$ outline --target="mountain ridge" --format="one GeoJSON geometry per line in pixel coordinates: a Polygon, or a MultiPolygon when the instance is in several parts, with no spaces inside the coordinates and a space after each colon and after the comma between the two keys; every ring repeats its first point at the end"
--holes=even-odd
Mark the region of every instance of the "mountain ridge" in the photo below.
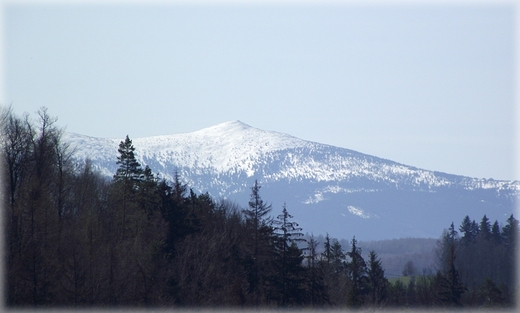
{"type": "MultiPolygon", "coordinates": [[[[441,195],[448,194],[457,201],[457,192],[471,198],[471,204],[481,200],[494,204],[487,206],[489,210],[502,212],[499,216],[512,211],[520,190],[520,181],[480,179],[422,169],[347,149],[305,140],[283,133],[258,129],[238,120],[233,120],[192,132],[132,139],[138,161],[143,165],[148,165],[163,178],[172,180],[175,172],[196,192],[207,192],[215,198],[231,199],[240,203],[247,203],[250,185],[257,179],[263,187],[265,200],[271,199],[278,206],[287,201],[297,212],[304,213],[302,223],[313,226],[316,214],[330,215],[332,211],[341,210],[330,216],[349,220],[349,225],[356,224],[350,219],[377,220],[390,215],[383,208],[384,200],[391,203],[396,216],[415,211],[411,207],[401,208],[398,203],[400,198],[413,200],[409,205],[429,205],[426,201],[445,203],[441,195]],[[325,203],[334,208],[323,208],[325,203]],[[430,194],[438,194],[433,199],[430,194]]],[[[78,161],[90,158],[93,164],[104,176],[111,177],[116,171],[117,146],[122,139],[109,139],[66,133],[65,138],[77,152],[76,157],[78,161]]],[[[424,237],[420,226],[414,233],[424,237]]],[[[316,227],[320,232],[326,227],[316,227]]],[[[443,230],[439,228],[437,235],[443,230]]]]}

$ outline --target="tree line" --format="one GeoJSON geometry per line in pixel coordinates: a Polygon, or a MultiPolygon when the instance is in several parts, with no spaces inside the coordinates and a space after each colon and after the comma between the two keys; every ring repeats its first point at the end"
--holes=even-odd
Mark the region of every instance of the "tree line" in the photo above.
{"type": "Polygon", "coordinates": [[[336,238],[327,236],[321,244],[312,236],[307,241],[284,203],[278,215],[261,199],[261,186],[256,182],[251,188],[251,199],[245,208],[226,200],[215,201],[207,193],[197,194],[175,174],[173,181],[165,180],[137,161],[133,144],[128,136],[120,143],[116,162],[119,167],[110,181],[96,172],[88,159],[80,164],[74,161],[74,151],[62,140],[62,132],[44,107],[39,111],[37,121],[32,121],[28,115],[18,117],[8,107],[1,114],[2,136],[3,187],[5,246],[5,301],[9,307],[165,307],[303,307],[312,308],[422,306],[505,306],[513,304],[515,247],[519,224],[512,215],[504,228],[484,222],[476,226],[469,220],[459,227],[464,236],[459,237],[453,226],[443,234],[439,246],[439,271],[415,277],[407,285],[399,280],[390,284],[376,251],[370,251],[367,261],[363,258],[357,241],[354,237],[345,251],[336,238]],[[475,258],[486,262],[474,262],[475,258]]]}

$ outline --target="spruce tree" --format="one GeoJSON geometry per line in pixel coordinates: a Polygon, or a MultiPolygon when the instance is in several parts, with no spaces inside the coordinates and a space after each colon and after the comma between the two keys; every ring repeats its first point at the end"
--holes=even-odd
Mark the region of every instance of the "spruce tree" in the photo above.
{"type": "Polygon", "coordinates": [[[512,214],[507,220],[507,224],[503,227],[502,232],[502,240],[504,247],[506,251],[505,256],[506,261],[503,267],[506,269],[505,272],[508,273],[506,285],[513,287],[517,279],[517,272],[514,270],[517,266],[518,247],[519,222],[512,214]]]}
{"type": "Polygon", "coordinates": [[[324,250],[322,253],[322,258],[327,265],[327,267],[330,263],[331,259],[331,247],[329,234],[327,232],[325,239],[324,246],[324,250]]]}
{"type": "Polygon", "coordinates": [[[361,254],[361,249],[357,245],[357,241],[354,236],[351,242],[351,251],[347,253],[350,260],[347,264],[347,268],[348,276],[350,280],[350,287],[348,292],[347,299],[349,305],[356,308],[361,306],[364,302],[364,296],[367,290],[367,279],[366,272],[367,274],[366,264],[361,254]]]}
{"type": "Polygon", "coordinates": [[[370,298],[371,303],[377,306],[381,305],[385,301],[387,294],[387,290],[389,283],[384,274],[381,262],[377,255],[374,251],[370,251],[369,256],[367,275],[368,277],[368,286],[370,298]]]}
{"type": "Polygon", "coordinates": [[[127,135],[124,141],[120,142],[118,150],[119,155],[116,162],[119,166],[113,179],[117,182],[128,183],[131,188],[136,188],[137,184],[142,178],[143,171],[140,164],[136,159],[135,154],[135,149],[128,135],[127,135]]]}
{"type": "Polygon", "coordinates": [[[337,239],[334,239],[333,242],[331,249],[331,264],[332,272],[337,275],[344,272],[346,268],[346,256],[340,244],[337,239]]]}
{"type": "Polygon", "coordinates": [[[134,202],[136,193],[137,193],[139,184],[142,180],[143,171],[140,164],[136,159],[134,153],[135,149],[128,135],[127,135],[124,141],[121,141],[118,149],[119,155],[116,162],[119,166],[114,177],[115,186],[119,191],[119,193],[122,204],[121,231],[121,238],[125,239],[125,230],[127,227],[126,222],[129,209],[129,203],[134,202]]]}
{"type": "Polygon", "coordinates": [[[280,305],[285,306],[296,299],[293,298],[289,300],[291,294],[299,292],[294,290],[298,284],[295,280],[302,280],[297,274],[302,271],[300,270],[302,258],[301,254],[301,250],[297,247],[296,243],[305,241],[305,239],[299,237],[303,236],[302,230],[297,223],[290,220],[294,217],[288,213],[285,202],[284,204],[282,212],[273,223],[275,225],[274,230],[277,236],[277,255],[279,267],[278,276],[279,283],[280,305]],[[299,254],[294,250],[298,248],[299,254]],[[291,249],[294,251],[289,251],[291,249]]]}
{"type": "Polygon", "coordinates": [[[148,218],[151,218],[152,214],[158,209],[160,204],[160,200],[158,190],[158,180],[152,172],[147,164],[142,173],[142,179],[139,183],[138,188],[139,195],[138,195],[140,207],[141,210],[146,213],[148,218]]]}
{"type": "Polygon", "coordinates": [[[494,244],[499,245],[502,243],[502,236],[500,227],[497,220],[496,222],[496,219],[492,226],[491,231],[491,236],[493,240],[494,244]]]}
{"type": "Polygon", "coordinates": [[[348,279],[346,269],[346,257],[340,244],[337,239],[330,239],[330,237],[326,237],[325,245],[326,249],[321,255],[321,259],[319,263],[321,271],[323,272],[324,280],[326,287],[328,298],[331,303],[338,305],[346,304],[345,294],[347,294],[347,289],[348,279]]]}
{"type": "Polygon", "coordinates": [[[449,270],[451,254],[451,249],[457,245],[459,240],[457,231],[455,230],[454,223],[452,222],[449,229],[444,231],[441,239],[438,243],[437,255],[439,264],[442,272],[446,272],[449,270]]]}
{"type": "Polygon", "coordinates": [[[459,228],[460,231],[463,235],[461,239],[461,243],[466,246],[470,244],[475,242],[476,237],[478,233],[478,227],[476,227],[476,225],[475,221],[471,221],[468,215],[463,220],[459,228]]]}
{"type": "Polygon", "coordinates": [[[329,296],[326,289],[326,284],[324,281],[324,274],[321,267],[318,264],[318,258],[317,247],[319,243],[316,240],[314,236],[311,236],[307,243],[306,255],[308,276],[307,281],[307,291],[308,297],[307,302],[313,307],[324,304],[325,303],[329,303],[329,296]]]}
{"type": "Polygon", "coordinates": [[[448,267],[448,271],[442,274],[441,287],[442,288],[439,293],[440,302],[447,306],[454,306],[458,307],[462,305],[460,301],[462,294],[466,291],[460,279],[459,274],[455,266],[455,246],[451,245],[449,252],[448,267]]]}
{"type": "Polygon", "coordinates": [[[249,272],[249,291],[253,298],[253,302],[257,306],[259,305],[261,298],[265,296],[264,290],[260,290],[264,287],[265,276],[267,271],[265,270],[272,255],[271,244],[273,236],[272,220],[268,215],[271,210],[271,206],[264,203],[260,196],[259,191],[261,187],[255,179],[255,184],[251,189],[252,193],[249,203],[249,208],[242,211],[245,216],[246,227],[249,231],[250,237],[246,244],[248,255],[246,261],[249,272]]]}
{"type": "Polygon", "coordinates": [[[507,220],[507,225],[503,227],[502,232],[503,241],[507,248],[511,251],[515,250],[516,245],[519,231],[519,221],[514,218],[513,214],[511,214],[511,215],[507,220]]]}
{"type": "Polygon", "coordinates": [[[484,215],[480,223],[479,228],[479,234],[483,239],[487,240],[491,239],[491,225],[489,220],[486,215],[484,215]]]}
{"type": "Polygon", "coordinates": [[[293,240],[287,249],[283,267],[283,280],[281,298],[281,306],[290,306],[301,305],[305,303],[305,274],[302,262],[304,258],[302,251],[297,245],[293,240]]]}

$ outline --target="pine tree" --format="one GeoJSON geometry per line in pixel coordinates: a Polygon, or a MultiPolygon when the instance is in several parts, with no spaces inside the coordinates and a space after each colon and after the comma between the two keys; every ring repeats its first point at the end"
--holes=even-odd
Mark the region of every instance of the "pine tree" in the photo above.
{"type": "Polygon", "coordinates": [[[503,227],[502,232],[503,241],[506,246],[511,251],[515,250],[516,245],[519,231],[519,221],[514,218],[513,214],[511,214],[511,215],[507,220],[507,225],[503,227]]]}
{"type": "Polygon", "coordinates": [[[346,257],[340,244],[337,239],[331,239],[327,234],[324,245],[325,249],[321,255],[321,259],[319,262],[319,266],[320,270],[323,274],[323,278],[326,288],[328,300],[331,304],[342,305],[346,303],[345,296],[347,293],[347,283],[348,279],[346,271],[346,257]]]}
{"type": "Polygon", "coordinates": [[[120,142],[118,150],[119,155],[116,162],[119,166],[113,179],[117,182],[121,182],[126,183],[132,188],[136,188],[138,183],[142,178],[143,171],[140,164],[136,159],[135,154],[135,149],[128,135],[127,135],[124,141],[120,142]]]}
{"type": "Polygon", "coordinates": [[[322,258],[327,265],[327,266],[330,265],[331,257],[331,247],[329,234],[327,232],[325,239],[324,246],[324,250],[322,253],[322,258]]]}
{"type": "Polygon", "coordinates": [[[275,226],[274,229],[275,231],[281,239],[281,242],[287,247],[293,242],[303,242],[307,240],[298,237],[303,237],[303,232],[301,234],[302,228],[295,222],[289,220],[294,217],[288,213],[285,202],[282,210],[282,214],[277,216],[277,221],[272,222],[275,226]]]}
{"type": "Polygon", "coordinates": [[[297,246],[296,242],[293,241],[287,249],[283,267],[283,278],[281,300],[281,306],[290,306],[301,305],[305,303],[305,287],[304,283],[305,281],[304,270],[302,263],[304,257],[301,249],[297,246]]]}
{"type": "Polygon", "coordinates": [[[306,262],[308,271],[307,288],[308,299],[307,303],[314,307],[321,305],[325,303],[329,303],[329,296],[326,289],[326,284],[324,281],[324,274],[321,267],[318,264],[318,257],[317,248],[319,243],[318,243],[313,235],[307,242],[307,257],[306,255],[307,262],[306,262]]]}
{"type": "Polygon", "coordinates": [[[370,251],[369,256],[367,275],[368,277],[368,287],[370,298],[371,303],[377,306],[382,305],[386,298],[388,285],[389,283],[384,274],[381,262],[377,255],[374,251],[370,251]]]}
{"type": "Polygon", "coordinates": [[[255,183],[252,189],[251,198],[249,202],[249,208],[242,211],[245,217],[246,227],[249,231],[251,236],[249,240],[246,244],[248,249],[247,267],[249,271],[249,293],[252,295],[255,306],[259,305],[261,298],[265,296],[264,290],[260,290],[264,287],[265,276],[267,272],[264,268],[268,267],[268,263],[272,255],[271,244],[273,236],[272,220],[268,215],[271,210],[271,205],[265,205],[260,196],[259,191],[261,187],[255,179],[255,183]]]}
{"type": "Polygon", "coordinates": [[[497,220],[496,222],[496,219],[492,226],[491,231],[491,236],[493,240],[494,244],[499,245],[502,243],[502,236],[500,227],[497,220]]]}
{"type": "Polygon", "coordinates": [[[478,233],[478,227],[475,227],[476,225],[475,221],[471,221],[468,215],[463,220],[459,228],[460,231],[463,235],[461,239],[461,243],[466,246],[472,243],[474,243],[478,233]]]}
{"type": "Polygon", "coordinates": [[[247,222],[248,222],[255,231],[255,237],[258,237],[258,233],[261,228],[267,226],[271,227],[271,220],[268,216],[271,210],[271,205],[265,205],[263,201],[260,196],[259,192],[261,187],[255,179],[255,183],[252,189],[251,198],[249,202],[249,209],[243,211],[247,222]]]}
{"type": "Polygon", "coordinates": [[[288,213],[285,202],[284,204],[282,212],[273,223],[275,225],[274,230],[277,236],[277,251],[279,267],[279,283],[280,305],[285,306],[295,300],[293,296],[291,300],[289,295],[300,292],[293,289],[298,287],[297,281],[302,280],[298,273],[301,273],[301,262],[303,258],[301,255],[301,250],[297,247],[296,243],[306,241],[302,238],[297,238],[304,236],[301,232],[302,228],[295,222],[289,221],[294,217],[288,213]],[[294,250],[295,248],[299,250],[299,254],[294,250]],[[293,251],[288,250],[293,249],[293,251]]]}
{"type": "Polygon", "coordinates": [[[461,281],[460,282],[459,274],[455,267],[455,245],[451,245],[449,250],[448,267],[448,271],[442,274],[441,287],[442,288],[439,293],[439,298],[442,303],[447,306],[461,306],[460,300],[462,295],[465,291],[465,289],[461,281]]]}
{"type": "Polygon", "coordinates": [[[502,232],[502,240],[505,250],[505,260],[503,268],[505,273],[508,273],[506,283],[507,286],[513,287],[518,277],[515,269],[517,266],[517,262],[518,250],[517,252],[519,229],[519,222],[512,214],[507,220],[507,224],[503,227],[502,232]]]}
{"type": "Polygon", "coordinates": [[[332,271],[335,275],[343,273],[346,269],[346,256],[340,244],[337,239],[334,239],[333,242],[331,249],[331,265],[332,271]]]}
{"type": "Polygon", "coordinates": [[[347,253],[350,260],[347,264],[347,270],[348,276],[350,280],[350,286],[347,297],[348,304],[353,307],[360,307],[364,302],[364,296],[367,290],[367,278],[366,273],[367,271],[365,262],[361,255],[361,249],[357,247],[357,241],[354,236],[351,242],[351,251],[347,253]]]}
{"type": "Polygon", "coordinates": [[[158,190],[161,214],[163,218],[167,223],[167,233],[163,250],[169,259],[173,258],[176,254],[175,247],[178,242],[186,236],[194,231],[192,225],[188,218],[188,211],[185,204],[187,201],[184,194],[186,186],[180,183],[177,174],[174,177],[176,178],[173,187],[165,180],[160,181],[157,188],[158,190]]]}
{"type": "Polygon", "coordinates": [[[120,197],[122,204],[121,231],[121,238],[125,239],[125,230],[127,226],[126,220],[129,209],[129,203],[135,201],[135,196],[138,190],[138,187],[143,178],[143,171],[139,163],[136,159],[134,153],[135,149],[131,141],[127,135],[124,141],[121,141],[118,149],[119,155],[116,162],[119,166],[114,177],[115,186],[119,189],[120,197]]]}
{"type": "Polygon", "coordinates": [[[152,172],[147,164],[142,173],[142,180],[139,181],[138,190],[139,194],[138,197],[141,210],[146,213],[147,217],[150,218],[155,211],[159,211],[160,200],[158,190],[158,181],[152,172]]]}
{"type": "Polygon", "coordinates": [[[451,254],[451,249],[458,244],[458,234],[454,227],[454,223],[452,222],[448,230],[444,230],[443,235],[441,239],[438,243],[437,254],[439,264],[442,272],[446,272],[449,270],[451,254]]]}
{"type": "Polygon", "coordinates": [[[486,215],[484,215],[480,223],[479,228],[479,234],[481,237],[482,238],[486,240],[490,240],[491,238],[491,225],[486,215]]]}

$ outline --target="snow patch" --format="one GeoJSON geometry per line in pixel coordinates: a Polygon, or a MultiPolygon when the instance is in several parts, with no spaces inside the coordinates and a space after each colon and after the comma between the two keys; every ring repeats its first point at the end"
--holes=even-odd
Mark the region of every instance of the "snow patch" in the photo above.
{"type": "Polygon", "coordinates": [[[352,206],[348,206],[347,208],[350,213],[354,215],[358,216],[365,219],[372,218],[378,218],[378,216],[376,215],[366,213],[360,208],[359,208],[352,206]]]}

